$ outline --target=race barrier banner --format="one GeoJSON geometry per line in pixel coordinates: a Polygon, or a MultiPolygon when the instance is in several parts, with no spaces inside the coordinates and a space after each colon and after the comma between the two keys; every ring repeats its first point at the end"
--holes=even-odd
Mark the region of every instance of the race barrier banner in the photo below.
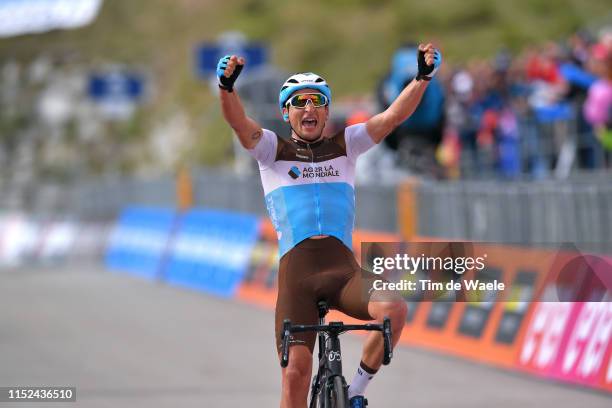
{"type": "Polygon", "coordinates": [[[72,221],[51,221],[44,226],[43,240],[38,251],[37,260],[43,262],[57,262],[66,259],[72,251],[77,238],[78,224],[72,221]]]}
{"type": "Polygon", "coordinates": [[[259,219],[254,216],[221,211],[207,210],[193,210],[183,214],[169,248],[167,263],[163,267],[163,279],[169,283],[180,285],[226,297],[233,296],[246,271],[257,237],[259,219]]]}
{"type": "Polygon", "coordinates": [[[269,308],[274,308],[277,292],[276,288],[279,260],[279,254],[276,233],[270,221],[266,219],[260,222],[257,239],[252,252],[243,282],[237,287],[236,297],[241,300],[269,308]]]}
{"type": "Polygon", "coordinates": [[[32,262],[35,258],[38,249],[42,242],[41,225],[30,217],[24,214],[18,213],[5,213],[0,215],[0,266],[9,267],[17,267],[27,262],[32,262]]]}
{"type": "Polygon", "coordinates": [[[114,271],[125,272],[152,279],[157,278],[161,272],[160,268],[177,215],[175,211],[170,209],[138,207],[130,207],[123,211],[110,235],[105,260],[106,268],[114,271]]]}
{"type": "Polygon", "coordinates": [[[68,257],[70,261],[78,261],[97,260],[104,259],[111,232],[113,228],[112,224],[108,222],[94,221],[80,221],[76,227],[76,237],[73,243],[70,251],[68,257]]]}
{"type": "Polygon", "coordinates": [[[612,312],[611,271],[612,259],[591,255],[585,255],[570,260],[565,266],[555,270],[547,277],[540,300],[536,305],[526,328],[525,336],[517,360],[518,366],[523,370],[539,376],[600,389],[612,390],[612,378],[610,374],[610,360],[612,353],[612,312]],[[561,302],[550,301],[560,297],[561,302]]]}
{"type": "Polygon", "coordinates": [[[110,236],[106,254],[106,267],[112,270],[129,273],[226,297],[233,296],[238,284],[242,281],[257,238],[259,219],[254,216],[223,211],[198,209],[182,212],[166,209],[139,207],[131,207],[124,210],[110,236]]]}
{"type": "MultiPolygon", "coordinates": [[[[480,298],[418,299],[408,293],[403,293],[410,309],[400,342],[542,377],[612,392],[611,342],[612,324],[612,259],[582,253],[564,247],[556,249],[528,249],[496,244],[479,244],[473,245],[486,253],[486,268],[466,271],[465,279],[502,283],[506,289],[499,293],[482,292],[480,298]]],[[[278,249],[275,231],[267,219],[260,220],[253,216],[213,210],[193,210],[179,215],[171,211],[158,213],[157,227],[149,230],[157,238],[154,245],[141,236],[149,226],[132,208],[123,214],[111,239],[107,260],[120,259],[126,267],[140,263],[126,260],[125,248],[117,257],[117,243],[128,246],[132,257],[142,256],[143,248],[157,252],[139,261],[167,282],[273,309],[276,301],[276,283],[278,271],[278,249]]],[[[402,240],[398,235],[356,231],[353,243],[357,260],[387,255],[402,240]],[[377,243],[374,248],[363,243],[377,243]]],[[[447,243],[414,237],[420,243],[411,243],[413,253],[422,253],[424,245],[457,248],[447,243]]],[[[349,323],[357,321],[332,310],[328,320],[341,320],[349,323]]]]}
{"type": "Polygon", "coordinates": [[[543,302],[538,304],[528,328],[525,340],[521,347],[518,363],[522,369],[535,375],[591,387],[611,390],[612,380],[609,375],[612,346],[610,339],[612,328],[612,302],[565,302],[559,303],[543,302]]]}
{"type": "Polygon", "coordinates": [[[63,215],[58,215],[51,217],[34,216],[26,213],[10,213],[0,213],[0,268],[12,269],[27,266],[40,265],[70,261],[93,261],[98,262],[102,258],[107,244],[110,227],[108,223],[97,221],[90,221],[86,222],[63,215]]]}

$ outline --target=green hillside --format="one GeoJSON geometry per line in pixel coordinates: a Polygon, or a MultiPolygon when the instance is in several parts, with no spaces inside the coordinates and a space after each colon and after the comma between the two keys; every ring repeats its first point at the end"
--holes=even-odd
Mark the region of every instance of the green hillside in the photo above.
{"type": "Polygon", "coordinates": [[[149,126],[153,117],[157,118],[178,107],[188,113],[199,136],[190,158],[199,162],[213,163],[222,161],[230,147],[228,132],[220,120],[218,108],[206,85],[194,79],[192,65],[192,48],[201,41],[214,41],[220,32],[239,29],[251,39],[265,41],[271,45],[273,63],[288,71],[311,70],[321,73],[332,83],[335,94],[341,97],[372,92],[378,78],[386,71],[393,50],[405,40],[434,41],[443,51],[447,62],[459,62],[475,57],[488,57],[503,45],[515,51],[531,44],[561,39],[578,28],[599,21],[609,15],[609,3],[599,0],[461,0],[400,1],[396,0],[313,0],[307,2],[262,0],[105,0],[101,13],[92,25],[78,30],[56,32],[0,40],[0,58],[4,61],[10,58],[28,60],[41,53],[54,54],[73,53],[79,62],[92,66],[105,61],[150,66],[156,83],[156,98],[139,117],[149,126]]]}

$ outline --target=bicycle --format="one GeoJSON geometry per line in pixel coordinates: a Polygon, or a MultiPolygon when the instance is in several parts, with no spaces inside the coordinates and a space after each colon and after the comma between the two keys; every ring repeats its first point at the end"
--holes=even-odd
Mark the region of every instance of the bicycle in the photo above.
{"type": "Polygon", "coordinates": [[[281,335],[281,367],[287,367],[289,360],[289,342],[292,333],[314,331],[318,333],[318,343],[319,349],[318,353],[319,365],[317,374],[314,376],[311,387],[309,408],[349,408],[348,391],[348,386],[342,372],[341,352],[339,335],[345,332],[358,330],[371,331],[381,331],[384,346],[383,365],[388,365],[392,358],[391,340],[392,336],[390,319],[385,317],[382,324],[346,325],[342,322],[331,322],[326,326],[325,317],[329,310],[327,302],[319,301],[317,305],[318,309],[319,325],[292,325],[289,319],[284,319],[281,335]]]}

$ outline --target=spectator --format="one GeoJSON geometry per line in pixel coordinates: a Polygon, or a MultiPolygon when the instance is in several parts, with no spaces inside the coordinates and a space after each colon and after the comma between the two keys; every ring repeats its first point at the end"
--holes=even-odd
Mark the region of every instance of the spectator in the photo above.
{"type": "Polygon", "coordinates": [[[585,117],[595,130],[597,136],[606,151],[607,161],[607,165],[610,166],[610,157],[612,150],[612,40],[603,39],[605,40],[594,46],[592,54],[595,64],[595,68],[601,76],[589,89],[588,96],[584,105],[584,113],[585,117]]]}
{"type": "Polygon", "coordinates": [[[559,64],[559,69],[562,76],[567,83],[568,87],[565,97],[566,101],[573,105],[572,108],[575,113],[575,129],[577,140],[578,163],[580,167],[591,169],[595,168],[599,165],[598,160],[600,147],[594,135],[591,127],[585,118],[580,107],[584,104],[589,87],[596,81],[597,77],[585,68],[585,64],[588,60],[584,54],[587,40],[585,35],[576,34],[570,40],[567,47],[564,47],[561,60],[559,64]]]}
{"type": "MultiPolygon", "coordinates": [[[[610,114],[612,73],[609,66],[612,47],[612,29],[603,34],[598,46],[593,47],[593,38],[587,31],[579,31],[563,42],[550,42],[542,46],[533,47],[513,56],[506,50],[501,50],[493,59],[472,61],[465,66],[449,70],[448,75],[441,74],[430,86],[415,113],[385,140],[385,144],[396,153],[396,164],[412,171],[433,174],[440,170],[433,157],[444,167],[445,177],[485,177],[516,178],[528,174],[533,178],[544,178],[553,170],[557,177],[566,177],[574,167],[594,169],[603,166],[604,148],[612,151],[612,136],[610,114]]],[[[415,56],[414,46],[408,45],[399,48],[393,56],[390,71],[379,84],[377,96],[380,109],[387,108],[401,88],[415,76],[408,67],[412,67],[415,56]]]]}
{"type": "MultiPolygon", "coordinates": [[[[412,115],[385,139],[384,143],[393,150],[398,152],[399,162],[409,166],[421,166],[436,173],[434,153],[442,138],[444,119],[444,90],[439,80],[434,77],[427,89],[420,104],[412,115]]],[[[417,50],[415,45],[409,44],[398,48],[393,57],[390,72],[382,80],[379,85],[377,95],[379,110],[384,110],[393,102],[400,92],[416,75],[416,67],[417,50]]]]}

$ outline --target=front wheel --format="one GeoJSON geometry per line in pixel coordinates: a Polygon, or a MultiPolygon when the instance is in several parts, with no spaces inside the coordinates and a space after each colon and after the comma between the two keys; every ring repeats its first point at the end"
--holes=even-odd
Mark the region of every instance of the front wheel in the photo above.
{"type": "Polygon", "coordinates": [[[333,377],[333,381],[331,385],[330,383],[331,388],[329,391],[329,408],[349,408],[348,392],[348,388],[344,379],[342,376],[338,375],[338,376],[333,377]]]}

